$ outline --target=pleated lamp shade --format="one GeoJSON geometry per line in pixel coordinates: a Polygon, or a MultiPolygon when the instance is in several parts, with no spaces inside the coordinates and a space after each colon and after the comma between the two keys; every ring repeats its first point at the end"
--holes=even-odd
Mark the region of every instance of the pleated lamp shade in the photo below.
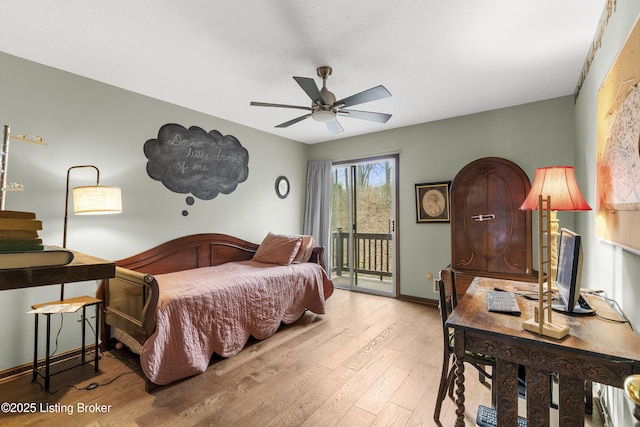
{"type": "Polygon", "coordinates": [[[578,186],[573,166],[551,166],[537,169],[531,189],[520,208],[522,210],[537,210],[539,196],[541,195],[545,198],[551,196],[551,204],[550,209],[553,211],[578,211],[591,210],[590,206],[586,202],[578,186]]]}

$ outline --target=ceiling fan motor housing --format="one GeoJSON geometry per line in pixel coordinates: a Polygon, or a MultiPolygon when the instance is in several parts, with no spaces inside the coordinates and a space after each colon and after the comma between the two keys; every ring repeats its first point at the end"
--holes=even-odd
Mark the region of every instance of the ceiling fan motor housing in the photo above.
{"type": "Polygon", "coordinates": [[[335,103],[336,99],[335,95],[331,92],[325,87],[323,87],[320,92],[321,96],[324,101],[324,103],[323,107],[327,107],[324,109],[328,109],[332,108],[333,104],[335,103]]]}

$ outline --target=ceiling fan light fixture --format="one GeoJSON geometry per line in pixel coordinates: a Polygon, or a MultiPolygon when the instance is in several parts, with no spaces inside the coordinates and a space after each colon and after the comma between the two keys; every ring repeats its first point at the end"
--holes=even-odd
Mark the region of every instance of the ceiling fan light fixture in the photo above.
{"type": "Polygon", "coordinates": [[[319,110],[315,112],[310,116],[316,121],[321,122],[329,122],[335,120],[336,116],[335,112],[331,110],[319,110]]]}

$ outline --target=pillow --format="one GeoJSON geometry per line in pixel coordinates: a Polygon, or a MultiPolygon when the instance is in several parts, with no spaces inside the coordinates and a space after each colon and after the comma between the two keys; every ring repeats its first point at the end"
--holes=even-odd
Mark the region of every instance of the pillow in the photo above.
{"type": "Polygon", "coordinates": [[[310,259],[313,249],[315,246],[315,239],[310,235],[301,235],[301,245],[299,250],[293,262],[294,263],[302,263],[306,262],[310,259]]]}
{"type": "Polygon", "coordinates": [[[299,236],[283,235],[279,235],[269,232],[260,245],[254,255],[253,260],[256,261],[265,263],[283,265],[290,265],[293,261],[298,253],[303,239],[299,236]]]}

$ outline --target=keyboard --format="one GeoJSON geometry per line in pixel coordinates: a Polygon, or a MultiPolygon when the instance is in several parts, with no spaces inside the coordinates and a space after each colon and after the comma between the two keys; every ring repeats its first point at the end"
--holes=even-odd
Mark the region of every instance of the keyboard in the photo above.
{"type": "Polygon", "coordinates": [[[513,292],[501,291],[492,291],[487,294],[488,311],[492,312],[507,313],[507,314],[520,315],[521,313],[516,296],[513,292]]]}
{"type": "MultiPolygon", "coordinates": [[[[479,405],[477,413],[476,424],[481,427],[497,427],[497,413],[495,409],[486,407],[482,405],[479,405]]],[[[518,416],[518,427],[526,427],[526,419],[518,416]]]]}

